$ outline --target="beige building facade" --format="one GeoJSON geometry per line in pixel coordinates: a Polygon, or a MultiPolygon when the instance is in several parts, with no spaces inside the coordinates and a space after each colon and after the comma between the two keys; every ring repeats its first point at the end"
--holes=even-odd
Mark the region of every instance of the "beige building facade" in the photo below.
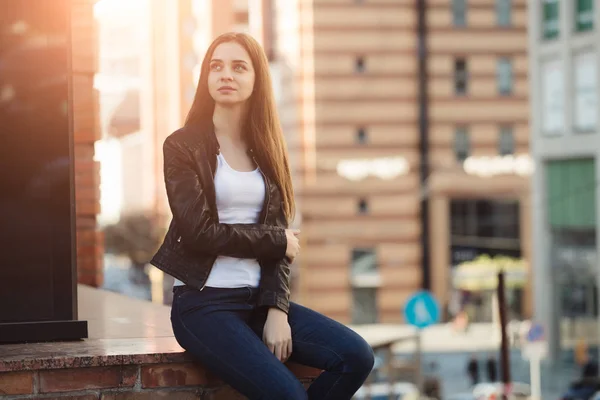
{"type": "MultiPolygon", "coordinates": [[[[527,269],[531,258],[531,211],[529,181],[533,166],[529,154],[528,60],[527,53],[527,8],[525,0],[463,1],[439,0],[428,2],[427,18],[429,26],[429,58],[428,62],[430,113],[429,145],[431,172],[427,185],[430,202],[429,217],[431,261],[431,290],[442,304],[450,304],[453,288],[452,272],[461,263],[483,254],[523,258],[527,269]]],[[[525,283],[517,292],[509,294],[509,309],[514,317],[530,316],[531,310],[531,284],[525,283]]],[[[476,298],[485,305],[489,303],[490,295],[476,298]]]]}
{"type": "MultiPolygon", "coordinates": [[[[358,2],[335,0],[276,1],[275,19],[295,15],[298,20],[276,24],[278,40],[285,32],[285,42],[299,46],[295,52],[279,44],[277,53],[294,70],[290,86],[284,86],[290,99],[280,105],[282,115],[296,114],[295,134],[288,141],[296,177],[303,245],[296,283],[298,301],[346,323],[402,322],[402,307],[410,295],[426,285],[422,234],[427,234],[429,287],[446,311],[457,296],[460,302],[475,301],[481,309],[479,319],[490,318],[491,294],[471,290],[468,296],[452,283],[456,266],[485,254],[530,260],[530,226],[529,177],[532,168],[528,153],[527,9],[525,0],[499,1],[463,1],[437,0],[427,2],[427,71],[419,71],[416,1],[377,0],[358,2]],[[427,177],[420,176],[421,151],[419,78],[425,73],[427,80],[427,177]],[[420,212],[422,199],[428,202],[428,225],[424,228],[420,212]]],[[[530,286],[525,284],[509,296],[514,317],[530,314],[530,286]]]]}

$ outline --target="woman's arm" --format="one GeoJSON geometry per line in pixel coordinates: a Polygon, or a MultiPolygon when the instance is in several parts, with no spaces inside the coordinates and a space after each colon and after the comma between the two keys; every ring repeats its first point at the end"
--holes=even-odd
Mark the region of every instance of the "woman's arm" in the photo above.
{"type": "Polygon", "coordinates": [[[257,304],[261,307],[277,308],[286,313],[289,311],[291,270],[289,259],[286,257],[278,261],[274,260],[266,265],[261,271],[260,291],[257,304]]]}
{"type": "MultiPolygon", "coordinates": [[[[271,308],[276,308],[286,313],[289,309],[290,296],[291,264],[293,260],[297,255],[300,248],[297,235],[299,234],[299,230],[291,230],[295,233],[293,237],[288,237],[288,245],[293,248],[295,243],[295,251],[281,259],[264,260],[261,272],[260,291],[258,302],[259,306],[271,308]]],[[[275,225],[288,229],[288,224],[287,219],[282,208],[281,208],[275,225]]]]}
{"type": "Polygon", "coordinates": [[[226,224],[213,222],[205,188],[203,188],[188,151],[171,138],[167,138],[163,145],[165,183],[169,204],[183,241],[186,246],[205,253],[240,258],[255,258],[283,259],[286,253],[287,243],[286,234],[284,228],[259,224],[226,224]]]}

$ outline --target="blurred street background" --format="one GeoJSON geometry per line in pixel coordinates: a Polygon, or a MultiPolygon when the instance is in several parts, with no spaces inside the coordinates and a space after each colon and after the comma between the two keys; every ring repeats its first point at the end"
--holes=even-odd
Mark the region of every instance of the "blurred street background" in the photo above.
{"type": "MultiPolygon", "coordinates": [[[[268,56],[277,103],[289,150],[299,212],[294,225],[302,230],[302,254],[293,267],[293,300],[351,326],[392,326],[400,334],[413,332],[404,317],[404,305],[421,288],[432,294],[441,308],[440,323],[423,330],[423,372],[439,381],[443,397],[472,391],[468,363],[476,359],[481,381],[486,381],[486,360],[492,356],[500,380],[500,337],[496,273],[504,271],[513,381],[530,384],[529,363],[520,355],[523,338],[531,321],[544,327],[548,353],[542,363],[542,399],[558,399],[586,370],[598,376],[598,249],[600,148],[598,47],[600,42],[600,0],[98,0],[93,8],[97,35],[97,69],[93,82],[98,95],[100,138],[93,147],[100,178],[98,228],[103,238],[94,246],[101,255],[79,267],[81,282],[160,304],[170,304],[173,280],[147,263],[163,239],[170,217],[162,175],[162,144],[166,136],[181,126],[193,99],[202,58],[212,39],[226,31],[249,32],[261,42],[268,56]]],[[[415,345],[399,343],[393,347],[396,360],[414,356],[415,345]]]]}

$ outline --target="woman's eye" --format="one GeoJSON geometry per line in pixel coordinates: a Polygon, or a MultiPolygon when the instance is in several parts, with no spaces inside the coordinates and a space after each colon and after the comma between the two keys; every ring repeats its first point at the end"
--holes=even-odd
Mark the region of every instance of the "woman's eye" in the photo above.
{"type": "Polygon", "coordinates": [[[237,72],[241,72],[246,70],[246,68],[242,65],[238,65],[234,67],[237,72]]]}
{"type": "Polygon", "coordinates": [[[222,69],[221,65],[217,64],[212,64],[214,65],[211,65],[210,69],[213,71],[220,71],[222,69]]]}

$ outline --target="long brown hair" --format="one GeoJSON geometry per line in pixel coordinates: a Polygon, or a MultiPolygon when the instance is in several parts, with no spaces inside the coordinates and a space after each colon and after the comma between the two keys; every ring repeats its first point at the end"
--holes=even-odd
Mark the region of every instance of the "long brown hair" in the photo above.
{"type": "Polygon", "coordinates": [[[222,43],[235,42],[241,45],[249,54],[255,73],[255,81],[253,91],[248,101],[248,106],[243,124],[245,140],[253,149],[259,165],[268,176],[277,184],[282,196],[286,218],[290,224],[295,216],[295,202],[287,150],[275,103],[267,57],[261,45],[249,35],[242,33],[225,33],[216,38],[209,47],[202,63],[200,76],[194,100],[185,122],[185,126],[192,126],[201,128],[202,133],[211,132],[214,128],[212,120],[215,107],[215,103],[208,90],[208,77],[211,59],[215,48],[222,43]]]}

